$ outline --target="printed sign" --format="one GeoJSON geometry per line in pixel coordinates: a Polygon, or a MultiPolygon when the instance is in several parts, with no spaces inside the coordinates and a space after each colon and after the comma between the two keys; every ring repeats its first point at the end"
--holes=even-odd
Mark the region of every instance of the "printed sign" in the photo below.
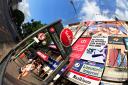
{"type": "Polygon", "coordinates": [[[55,49],[57,49],[56,45],[52,44],[51,43],[48,47],[55,49]]]}
{"type": "Polygon", "coordinates": [[[39,33],[38,36],[39,41],[40,40],[44,40],[46,37],[44,33],[39,33]]]}
{"type": "Polygon", "coordinates": [[[40,51],[35,52],[37,53],[37,55],[45,61],[48,61],[48,56],[42,52],[40,51]]]}
{"type": "Polygon", "coordinates": [[[23,58],[26,56],[25,53],[23,53],[18,57],[22,59],[23,58]]]}
{"type": "Polygon", "coordinates": [[[123,41],[123,37],[119,37],[109,36],[108,39],[108,44],[116,44],[123,45],[124,44],[123,41]]]}
{"type": "Polygon", "coordinates": [[[64,46],[68,47],[69,46],[70,46],[73,40],[73,34],[71,30],[67,28],[63,29],[60,35],[60,39],[64,46]]]}
{"type": "Polygon", "coordinates": [[[122,67],[120,68],[124,67],[127,67],[127,55],[123,52],[125,52],[125,48],[123,40],[123,37],[119,37],[109,36],[108,39],[109,37],[108,42],[109,42],[108,45],[108,53],[107,57],[106,66],[115,67],[122,67]]]}
{"type": "Polygon", "coordinates": [[[104,36],[93,36],[89,45],[87,48],[87,49],[82,56],[81,59],[92,61],[100,63],[105,63],[107,54],[107,45],[108,37],[104,36]]]}
{"type": "Polygon", "coordinates": [[[67,74],[69,79],[74,80],[73,82],[74,82],[81,85],[99,85],[101,79],[99,78],[94,77],[84,74],[80,74],[82,73],[78,72],[71,70],[72,71],[67,74]]]}
{"type": "Polygon", "coordinates": [[[102,75],[103,70],[104,68],[104,64],[98,63],[92,61],[82,60],[77,60],[73,67],[71,68],[74,70],[81,73],[86,74],[97,77],[101,77],[102,75]]]}
{"type": "MultiPolygon", "coordinates": [[[[55,70],[58,66],[60,63],[61,62],[58,62],[55,60],[49,57],[48,60],[49,63],[47,65],[53,70],[55,70]]],[[[58,74],[62,74],[65,70],[66,66],[64,66],[58,74]]]]}
{"type": "Polygon", "coordinates": [[[79,38],[76,43],[72,46],[72,53],[70,55],[71,58],[80,59],[82,55],[86,49],[88,45],[90,42],[91,38],[90,37],[87,37],[83,38],[79,38]]]}

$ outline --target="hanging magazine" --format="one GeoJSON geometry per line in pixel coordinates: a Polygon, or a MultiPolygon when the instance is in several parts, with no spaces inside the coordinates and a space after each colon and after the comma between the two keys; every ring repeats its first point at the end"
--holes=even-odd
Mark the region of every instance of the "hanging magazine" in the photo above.
{"type": "Polygon", "coordinates": [[[126,54],[124,53],[125,49],[124,42],[123,41],[123,37],[119,37],[109,36],[108,39],[108,52],[107,61],[106,65],[112,67],[119,67],[126,66],[127,65],[126,61],[127,59],[126,58],[126,54]]]}
{"type": "Polygon", "coordinates": [[[105,63],[107,54],[107,45],[108,37],[104,36],[93,36],[89,45],[87,48],[87,49],[82,56],[81,59],[92,61],[100,63],[105,63]]]}
{"type": "Polygon", "coordinates": [[[100,23],[102,24],[97,24],[90,26],[88,30],[83,34],[86,36],[107,36],[120,35],[127,35],[128,32],[122,25],[114,23],[115,24],[110,23],[112,24],[108,23],[106,24],[104,23],[100,23]]]}

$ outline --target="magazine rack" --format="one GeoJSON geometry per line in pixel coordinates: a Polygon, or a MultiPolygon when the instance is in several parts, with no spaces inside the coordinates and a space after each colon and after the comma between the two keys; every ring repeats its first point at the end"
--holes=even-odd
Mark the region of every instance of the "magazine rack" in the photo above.
{"type": "MultiPolygon", "coordinates": [[[[8,64],[11,60],[15,61],[19,56],[15,57],[14,56],[17,52],[18,49],[25,44],[25,42],[34,37],[39,33],[43,31],[43,30],[47,30],[47,31],[50,35],[54,43],[59,50],[60,54],[61,54],[62,60],[60,63],[54,70],[50,75],[49,74],[47,78],[46,76],[46,78],[43,82],[42,84],[44,85],[48,85],[48,83],[50,83],[53,79],[65,65],[69,63],[69,59],[68,55],[70,54],[71,50],[71,46],[67,47],[66,47],[62,45],[60,39],[59,41],[60,37],[59,39],[60,35],[59,37],[61,31],[63,28],[62,23],[61,25],[61,20],[57,20],[59,21],[54,22],[49,25],[47,25],[43,27],[36,31],[20,42],[10,51],[0,63],[0,85],[3,85],[4,78],[6,69],[8,64]]],[[[18,55],[22,54],[25,50],[33,45],[33,43],[36,43],[34,42],[33,42],[29,44],[24,48],[26,49],[21,50],[18,55]]],[[[37,41],[38,44],[38,40],[34,40],[37,41]]]]}

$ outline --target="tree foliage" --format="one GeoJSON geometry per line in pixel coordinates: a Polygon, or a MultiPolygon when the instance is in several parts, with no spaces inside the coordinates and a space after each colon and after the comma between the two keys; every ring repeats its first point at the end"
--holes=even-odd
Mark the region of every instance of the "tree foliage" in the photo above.
{"type": "Polygon", "coordinates": [[[12,16],[13,20],[17,26],[21,26],[21,25],[23,22],[25,18],[24,14],[19,10],[17,9],[12,12],[13,18],[12,16]]]}
{"type": "Polygon", "coordinates": [[[23,33],[22,34],[24,35],[22,35],[24,39],[26,37],[35,31],[39,29],[45,25],[47,24],[42,24],[41,21],[36,21],[32,19],[31,22],[24,23],[22,26],[23,33]]]}

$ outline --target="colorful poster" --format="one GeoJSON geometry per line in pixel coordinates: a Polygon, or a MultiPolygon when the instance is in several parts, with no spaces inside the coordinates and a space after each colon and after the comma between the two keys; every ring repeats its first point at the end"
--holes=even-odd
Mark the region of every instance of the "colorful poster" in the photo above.
{"type": "Polygon", "coordinates": [[[87,48],[87,49],[82,56],[81,59],[92,61],[100,63],[105,63],[107,54],[107,47],[108,37],[106,36],[93,36],[88,47],[87,48]]]}
{"type": "MultiPolygon", "coordinates": [[[[115,35],[127,35],[128,31],[121,25],[119,25],[115,23],[106,23],[102,22],[101,24],[97,24],[90,26],[88,30],[83,34],[86,36],[93,36],[91,35],[100,36],[107,36],[110,35],[108,36],[115,35]]],[[[98,22],[97,21],[97,23],[98,23],[98,22]]]]}
{"type": "Polygon", "coordinates": [[[119,37],[109,36],[108,39],[108,54],[107,59],[106,66],[115,67],[126,67],[127,65],[127,55],[123,52],[125,52],[125,48],[123,40],[123,37],[119,37]]]}
{"type": "Polygon", "coordinates": [[[82,55],[86,49],[89,43],[90,43],[91,37],[82,37],[80,38],[76,41],[72,47],[72,53],[70,55],[71,58],[80,59],[82,55]]]}
{"type": "Polygon", "coordinates": [[[72,68],[72,70],[74,70],[81,73],[93,76],[98,77],[100,78],[102,75],[104,67],[104,64],[99,63],[91,61],[83,60],[82,59],[77,61],[76,62],[72,68]]]}

